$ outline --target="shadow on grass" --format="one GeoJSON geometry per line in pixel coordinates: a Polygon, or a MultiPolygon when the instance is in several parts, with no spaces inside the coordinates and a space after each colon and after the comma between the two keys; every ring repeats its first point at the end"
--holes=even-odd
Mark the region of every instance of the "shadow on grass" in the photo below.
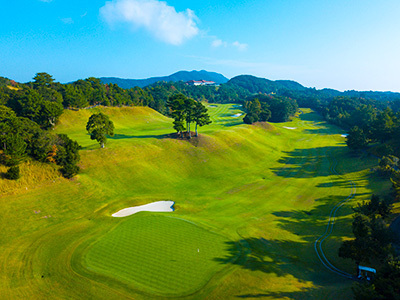
{"type": "MultiPolygon", "coordinates": [[[[301,210],[279,211],[273,213],[276,218],[277,226],[281,228],[283,232],[299,237],[288,240],[280,240],[274,239],[268,240],[264,238],[249,237],[243,238],[235,242],[226,242],[227,255],[224,257],[214,259],[222,264],[233,264],[238,265],[245,269],[253,271],[260,271],[266,273],[272,273],[279,277],[291,275],[301,282],[311,281],[318,285],[322,285],[330,283],[345,282],[346,279],[324,269],[314,252],[314,243],[317,238],[324,234],[327,226],[330,212],[335,205],[346,199],[346,196],[332,196],[334,195],[314,200],[318,203],[312,210],[301,210]],[[238,255],[238,245],[240,245],[241,253],[238,259],[234,260],[238,255]]],[[[341,228],[351,224],[351,220],[342,217],[352,215],[353,211],[347,206],[340,208],[337,214],[336,227],[340,222],[341,228]]],[[[333,231],[329,239],[335,241],[339,245],[345,235],[342,231],[333,231]]],[[[328,258],[334,262],[338,255],[328,258]]]]}
{"type": "Polygon", "coordinates": [[[274,292],[263,293],[253,294],[236,295],[235,298],[249,299],[256,298],[254,299],[263,298],[272,298],[279,299],[283,298],[296,299],[311,299],[311,295],[319,288],[307,288],[297,292],[281,292],[283,293],[274,292]]]}
{"type": "MultiPolygon", "coordinates": [[[[286,297],[293,298],[311,299],[313,294],[318,290],[325,292],[333,286],[337,286],[346,287],[347,283],[352,284],[349,280],[325,269],[317,257],[314,251],[314,241],[325,232],[330,211],[335,204],[343,200],[344,196],[331,196],[316,200],[320,205],[309,211],[300,210],[290,211],[281,211],[273,213],[277,218],[278,226],[282,228],[284,232],[291,233],[299,237],[291,240],[266,239],[261,237],[249,237],[243,238],[235,242],[226,242],[226,246],[227,254],[223,257],[213,259],[222,264],[231,264],[239,266],[246,270],[273,274],[278,277],[294,277],[298,282],[306,284],[313,283],[318,288],[309,288],[294,292],[265,292],[250,294],[236,295],[235,298],[260,298],[267,297],[282,298],[286,297]],[[240,245],[241,252],[238,258],[238,245],[240,245]]],[[[336,233],[335,230],[329,239],[333,239],[339,245],[343,237],[343,232],[336,233]]],[[[348,208],[338,215],[342,216],[351,214],[350,208],[348,208]]],[[[329,260],[334,264],[337,257],[331,257],[327,254],[329,260]]],[[[348,264],[353,264],[350,260],[348,264]]]]}
{"type": "Polygon", "coordinates": [[[333,175],[337,172],[340,174],[342,170],[337,169],[336,165],[340,165],[342,168],[346,168],[345,172],[357,172],[363,170],[376,164],[376,159],[363,153],[356,155],[345,147],[331,146],[323,147],[300,149],[296,149],[293,151],[283,152],[284,156],[277,161],[283,166],[271,169],[274,174],[281,177],[290,178],[304,178],[323,177],[333,175]],[[357,159],[365,160],[366,164],[356,163],[352,163],[357,159]],[[347,160],[349,163],[344,165],[347,160]]]}
{"type": "Polygon", "coordinates": [[[176,138],[178,134],[174,133],[170,133],[172,134],[153,135],[132,135],[118,134],[114,134],[114,136],[112,137],[107,137],[112,140],[129,139],[137,138],[140,139],[153,138],[157,139],[176,138]]]}

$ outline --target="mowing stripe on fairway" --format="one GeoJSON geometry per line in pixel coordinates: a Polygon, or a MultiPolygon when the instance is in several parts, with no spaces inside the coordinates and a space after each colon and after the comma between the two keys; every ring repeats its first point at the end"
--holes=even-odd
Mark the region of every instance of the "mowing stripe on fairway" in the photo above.
{"type": "Polygon", "coordinates": [[[86,254],[82,258],[84,266],[92,272],[115,279],[123,283],[133,284],[134,287],[145,292],[149,292],[163,295],[178,296],[190,294],[202,288],[210,279],[213,275],[224,267],[216,258],[228,255],[226,249],[230,241],[226,238],[196,225],[181,219],[145,213],[145,214],[128,217],[127,220],[97,240],[94,244],[90,246],[86,254]]]}

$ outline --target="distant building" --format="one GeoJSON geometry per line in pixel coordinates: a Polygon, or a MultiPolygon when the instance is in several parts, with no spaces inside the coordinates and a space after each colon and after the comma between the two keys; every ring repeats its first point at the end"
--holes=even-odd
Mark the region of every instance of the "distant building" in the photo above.
{"type": "Polygon", "coordinates": [[[196,86],[216,86],[219,85],[214,82],[215,81],[198,80],[199,81],[195,80],[191,80],[186,82],[187,85],[196,86]]]}

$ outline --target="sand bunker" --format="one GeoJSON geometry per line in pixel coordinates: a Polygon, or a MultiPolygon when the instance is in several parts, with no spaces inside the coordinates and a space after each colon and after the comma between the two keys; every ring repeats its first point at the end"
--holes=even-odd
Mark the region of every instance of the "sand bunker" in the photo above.
{"type": "Polygon", "coordinates": [[[141,211],[160,212],[170,212],[174,211],[173,205],[176,203],[173,201],[157,201],[159,202],[155,202],[139,206],[131,207],[123,209],[113,214],[112,213],[112,217],[124,217],[129,216],[141,211]]]}
{"type": "Polygon", "coordinates": [[[349,135],[347,134],[342,134],[341,137],[347,137],[349,135]]]}
{"type": "Polygon", "coordinates": [[[232,116],[232,117],[236,118],[242,116],[243,114],[244,113],[239,113],[232,116]]]}
{"type": "Polygon", "coordinates": [[[290,130],[294,130],[298,128],[293,127],[286,127],[284,126],[282,127],[290,130]]]}

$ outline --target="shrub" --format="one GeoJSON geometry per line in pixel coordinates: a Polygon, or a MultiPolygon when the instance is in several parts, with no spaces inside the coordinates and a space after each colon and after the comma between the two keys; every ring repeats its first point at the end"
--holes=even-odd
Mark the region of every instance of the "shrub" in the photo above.
{"type": "Polygon", "coordinates": [[[19,166],[13,166],[9,168],[5,174],[5,178],[9,179],[10,180],[16,180],[20,178],[20,170],[19,166]]]}
{"type": "Polygon", "coordinates": [[[60,170],[60,171],[64,177],[69,179],[73,177],[78,173],[80,169],[79,166],[72,164],[65,164],[60,170]]]}

